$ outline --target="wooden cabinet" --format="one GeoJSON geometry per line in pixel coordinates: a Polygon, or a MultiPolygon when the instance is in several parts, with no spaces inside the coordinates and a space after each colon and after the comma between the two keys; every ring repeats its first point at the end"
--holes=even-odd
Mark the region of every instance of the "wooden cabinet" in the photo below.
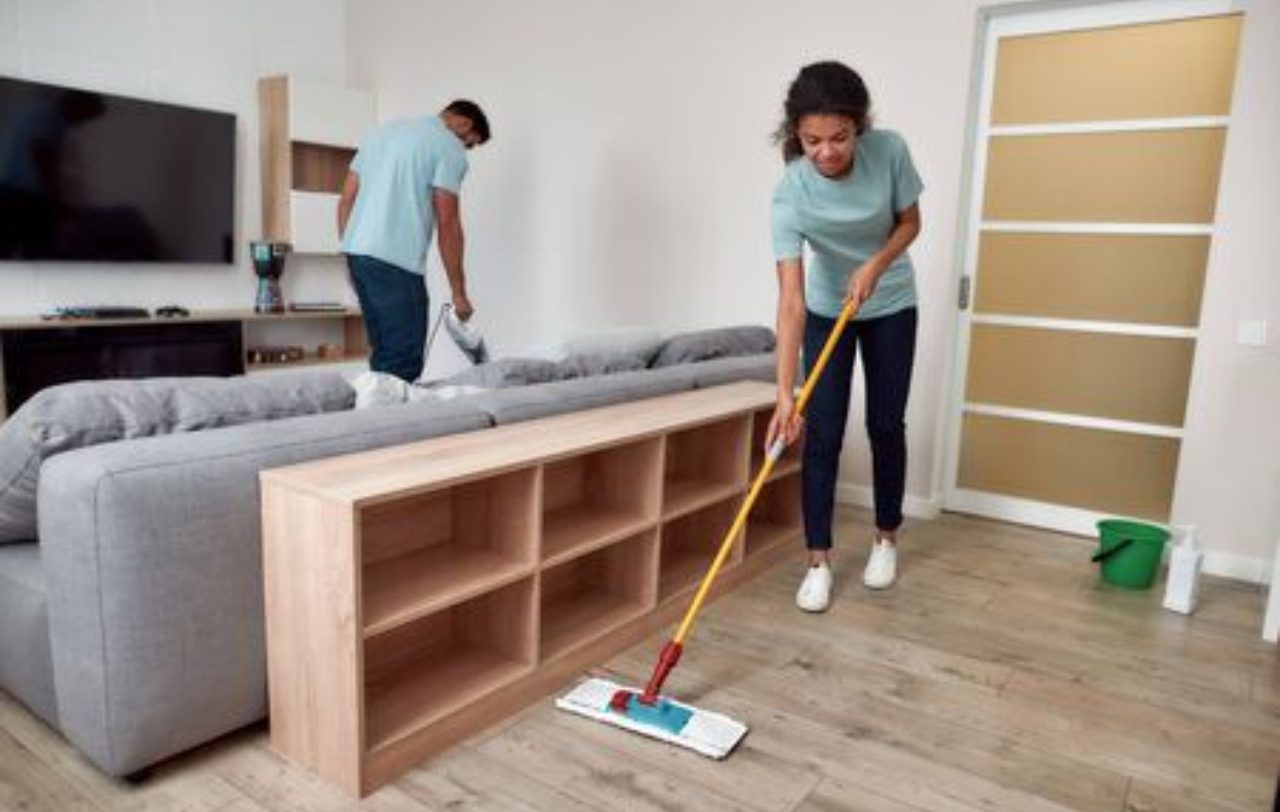
{"type": "Polygon", "coordinates": [[[262,190],[263,232],[266,238],[290,243],[297,254],[335,254],[339,251],[336,221],[337,203],[347,169],[367,131],[376,124],[374,96],[369,92],[291,75],[267,77],[259,81],[260,135],[262,190]]]}
{"type": "MultiPolygon", "coordinates": [[[[468,433],[263,472],[264,555],[272,743],[279,752],[357,795],[368,793],[430,755],[558,689],[589,667],[671,623],[683,610],[745,497],[756,429],[774,401],[773,386],[741,383],[468,433]]],[[[795,549],[801,534],[795,461],[791,459],[762,496],[760,517],[752,522],[717,584],[717,591],[728,589],[795,549]]]]}

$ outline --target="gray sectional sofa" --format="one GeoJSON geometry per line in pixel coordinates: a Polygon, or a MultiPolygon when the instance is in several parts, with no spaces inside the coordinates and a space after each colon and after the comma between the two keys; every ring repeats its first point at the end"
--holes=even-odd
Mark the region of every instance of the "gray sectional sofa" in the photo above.
{"type": "Polygon", "coordinates": [[[342,454],[746,379],[773,380],[773,353],[760,353],[485,392],[449,401],[334,412],[105,443],[52,456],[40,468],[38,491],[38,540],[0,545],[0,686],[58,730],[106,773],[123,776],[263,718],[267,712],[259,510],[259,470],[342,454]]]}

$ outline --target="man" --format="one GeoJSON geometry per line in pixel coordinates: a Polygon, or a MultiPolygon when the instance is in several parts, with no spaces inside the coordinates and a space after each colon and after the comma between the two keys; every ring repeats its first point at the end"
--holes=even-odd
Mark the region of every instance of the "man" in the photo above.
{"type": "Polygon", "coordinates": [[[434,229],[439,228],[438,248],[452,293],[452,302],[459,319],[468,320],[474,310],[467,296],[463,263],[464,240],[460,216],[459,193],[468,165],[465,151],[490,140],[489,122],[480,107],[471,101],[456,100],[437,116],[392,122],[378,128],[366,138],[350,166],[338,206],[338,223],[341,245],[364,316],[371,349],[371,370],[390,373],[412,384],[422,374],[428,318],[428,297],[424,278],[425,262],[434,229]]]}

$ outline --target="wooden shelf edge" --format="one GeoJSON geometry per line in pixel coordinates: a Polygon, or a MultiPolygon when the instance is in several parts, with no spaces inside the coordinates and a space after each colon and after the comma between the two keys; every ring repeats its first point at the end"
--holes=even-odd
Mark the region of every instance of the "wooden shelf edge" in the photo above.
{"type": "MultiPolygon", "coordinates": [[[[439,720],[484,699],[488,695],[505,687],[534,672],[536,666],[532,663],[522,663],[517,660],[501,658],[495,655],[481,656],[471,653],[470,658],[481,661],[476,669],[480,673],[465,682],[466,688],[432,706],[427,710],[410,719],[401,721],[388,730],[376,732],[371,729],[367,732],[366,758],[391,747],[430,727],[439,720]]],[[[411,676],[404,676],[403,682],[415,682],[411,676]]]]}
{"type": "Polygon", "coordinates": [[[671,505],[664,504],[661,518],[663,523],[669,522],[699,511],[735,497],[739,497],[745,495],[745,488],[740,484],[727,484],[708,485],[705,489],[695,493],[691,496],[682,496],[677,504],[671,505]]]}
{"type": "Polygon", "coordinates": [[[658,520],[640,517],[631,513],[626,520],[627,524],[621,524],[601,535],[584,542],[577,542],[567,547],[548,554],[546,540],[544,536],[541,570],[549,569],[572,561],[583,556],[626,541],[658,526],[658,520]]]}
{"type": "Polygon", "coordinates": [[[623,600],[619,599],[612,608],[607,610],[584,629],[576,629],[572,635],[548,635],[543,631],[540,640],[540,664],[552,662],[562,658],[652,611],[653,607],[637,600],[623,600]],[[556,645],[549,645],[548,637],[556,641],[556,645]],[[568,642],[556,640],[568,636],[568,642]]]}
{"type": "MultiPolygon", "coordinates": [[[[533,563],[511,562],[498,571],[470,583],[442,593],[435,593],[427,599],[410,602],[391,611],[379,611],[376,618],[370,618],[366,613],[363,636],[366,640],[402,627],[426,617],[510,585],[533,575],[537,568],[533,563]]],[[[399,559],[392,559],[382,565],[393,564],[399,559]]]]}

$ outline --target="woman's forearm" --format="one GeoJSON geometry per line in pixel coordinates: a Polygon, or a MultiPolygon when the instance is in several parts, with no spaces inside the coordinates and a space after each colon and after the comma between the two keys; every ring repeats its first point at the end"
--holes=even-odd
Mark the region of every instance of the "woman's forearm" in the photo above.
{"type": "Polygon", "coordinates": [[[792,397],[796,380],[805,318],[805,307],[802,297],[783,295],[779,300],[777,316],[776,377],[779,399],[792,397]]]}

